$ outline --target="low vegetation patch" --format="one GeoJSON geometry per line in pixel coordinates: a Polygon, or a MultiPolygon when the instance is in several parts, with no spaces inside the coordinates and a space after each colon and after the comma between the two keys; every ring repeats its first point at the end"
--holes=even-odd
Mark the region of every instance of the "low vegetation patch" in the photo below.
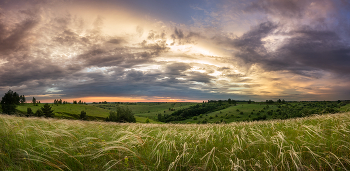
{"type": "Polygon", "coordinates": [[[198,104],[190,106],[190,107],[177,110],[170,115],[166,115],[158,114],[158,120],[163,122],[180,121],[185,120],[189,118],[193,118],[194,116],[198,116],[202,114],[209,113],[215,111],[221,110],[226,108],[230,106],[230,104],[216,103],[201,103],[203,104],[198,104]]]}

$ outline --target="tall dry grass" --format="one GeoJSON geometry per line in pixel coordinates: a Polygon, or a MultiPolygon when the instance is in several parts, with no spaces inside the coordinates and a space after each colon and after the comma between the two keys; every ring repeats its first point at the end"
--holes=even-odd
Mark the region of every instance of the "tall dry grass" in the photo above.
{"type": "Polygon", "coordinates": [[[260,122],[249,122],[225,124],[208,124],[204,125],[190,124],[126,124],[49,119],[28,118],[0,115],[0,164],[2,169],[7,170],[345,170],[350,169],[350,113],[344,113],[287,120],[280,120],[260,122]]]}

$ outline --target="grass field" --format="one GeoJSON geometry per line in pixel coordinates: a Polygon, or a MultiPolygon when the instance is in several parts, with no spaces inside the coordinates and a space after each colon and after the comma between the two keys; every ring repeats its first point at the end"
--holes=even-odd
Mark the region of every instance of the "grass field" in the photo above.
{"type": "MultiPolygon", "coordinates": [[[[178,123],[196,123],[205,119],[210,123],[226,122],[227,123],[234,122],[238,122],[250,120],[257,117],[265,115],[267,116],[267,120],[273,119],[273,115],[266,115],[267,109],[265,110],[265,114],[258,114],[258,111],[263,110],[267,105],[263,103],[261,104],[248,104],[245,102],[241,102],[235,106],[233,105],[225,109],[205,114],[198,116],[195,121],[193,118],[181,121],[175,121],[178,123]]],[[[175,111],[168,109],[173,109],[177,110],[181,108],[186,108],[197,103],[177,102],[175,103],[136,103],[128,104],[126,103],[117,105],[125,107],[129,107],[133,112],[138,123],[145,123],[148,117],[151,123],[162,123],[157,121],[157,114],[167,114],[169,115],[175,111]]],[[[52,105],[56,118],[78,119],[81,111],[86,111],[88,116],[90,116],[90,120],[94,120],[96,119],[103,120],[109,115],[109,111],[115,111],[117,104],[91,104],[86,105],[82,104],[68,104],[62,105],[52,105]]],[[[39,103],[39,106],[34,106],[29,103],[26,104],[22,104],[17,107],[17,110],[21,111],[22,113],[26,113],[27,108],[30,107],[34,112],[38,109],[44,105],[39,103]]],[[[350,111],[350,104],[348,104],[339,108],[339,112],[345,112],[350,111]]],[[[278,109],[278,105],[268,105],[270,110],[276,111],[278,109]]],[[[297,106],[302,106],[307,103],[301,103],[297,106]]],[[[291,104],[296,105],[299,103],[292,103],[291,104]]]]}
{"type": "MultiPolygon", "coordinates": [[[[119,104],[119,105],[124,107],[126,106],[130,108],[136,116],[148,118],[156,118],[157,114],[161,113],[162,114],[170,114],[174,111],[169,110],[170,107],[170,109],[174,109],[176,110],[180,108],[185,108],[197,103],[184,102],[164,103],[158,103],[154,102],[156,103],[143,103],[123,104],[119,104]]],[[[94,106],[105,109],[111,110],[115,110],[117,105],[118,104],[91,104],[94,106]]]]}
{"type": "Polygon", "coordinates": [[[0,164],[4,170],[343,170],[350,169],[350,113],[315,116],[304,118],[255,122],[245,122],[225,124],[125,124],[98,122],[89,122],[83,121],[17,117],[5,115],[0,115],[0,164]]]}
{"type": "MultiPolygon", "coordinates": [[[[63,104],[57,105],[52,105],[51,103],[52,110],[54,110],[55,117],[58,118],[74,119],[79,118],[81,111],[84,111],[88,113],[86,114],[92,118],[89,119],[94,120],[103,120],[108,116],[109,116],[110,109],[106,108],[106,109],[98,107],[94,105],[88,104],[89,105],[81,104],[67,104],[61,105],[63,104]]],[[[28,107],[29,108],[30,108],[35,112],[43,106],[45,104],[38,104],[38,106],[34,106],[34,105],[30,103],[25,103],[27,104],[22,104],[16,107],[18,108],[16,109],[23,113],[26,113],[28,107]]],[[[143,117],[137,117],[136,115],[136,121],[140,123],[145,123],[147,118],[143,117]]],[[[160,123],[150,119],[149,119],[150,123],[160,123]]]]}
{"type": "MultiPolygon", "coordinates": [[[[226,122],[226,123],[237,122],[252,120],[252,118],[257,118],[255,117],[266,115],[268,121],[269,120],[274,119],[272,115],[267,115],[266,113],[267,110],[271,110],[275,111],[279,108],[277,104],[273,105],[269,105],[268,104],[269,108],[265,110],[265,113],[259,114],[258,115],[258,111],[264,110],[262,109],[267,106],[266,104],[262,103],[262,104],[257,103],[249,104],[242,102],[243,103],[238,103],[236,106],[232,105],[232,106],[225,109],[213,112],[207,114],[203,114],[201,117],[197,117],[196,121],[193,118],[182,121],[178,121],[178,123],[196,123],[205,119],[207,119],[209,123],[226,122]]],[[[349,112],[350,110],[350,104],[347,104],[347,105],[340,107],[339,110],[341,112],[349,112]]],[[[302,103],[297,106],[302,106],[306,103],[302,103]]],[[[296,105],[299,103],[290,103],[296,105]]],[[[317,113],[312,113],[315,114],[319,114],[317,113]]]]}

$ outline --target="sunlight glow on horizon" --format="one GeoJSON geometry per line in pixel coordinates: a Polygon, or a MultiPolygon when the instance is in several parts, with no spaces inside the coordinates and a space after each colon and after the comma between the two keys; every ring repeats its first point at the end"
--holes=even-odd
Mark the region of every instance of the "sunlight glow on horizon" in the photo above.
{"type": "MultiPolygon", "coordinates": [[[[27,95],[26,98],[34,96],[36,100],[41,102],[42,103],[53,103],[55,99],[62,99],[62,101],[66,101],[70,103],[73,103],[73,101],[77,101],[81,100],[83,102],[89,103],[98,102],[96,103],[105,101],[110,102],[134,102],[132,103],[139,102],[199,102],[197,103],[204,101],[202,100],[196,100],[188,99],[182,98],[184,99],[179,99],[168,97],[155,97],[152,99],[145,97],[90,97],[72,98],[54,98],[50,99],[40,100],[40,97],[52,97],[49,95],[27,95]]],[[[27,103],[31,103],[31,99],[27,99],[27,103]]]]}

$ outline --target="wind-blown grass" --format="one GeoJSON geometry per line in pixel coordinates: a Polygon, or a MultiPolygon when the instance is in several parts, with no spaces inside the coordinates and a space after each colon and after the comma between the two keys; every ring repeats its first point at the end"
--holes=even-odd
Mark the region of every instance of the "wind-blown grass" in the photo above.
{"type": "Polygon", "coordinates": [[[225,124],[208,124],[204,125],[190,124],[127,124],[48,119],[28,118],[0,115],[0,166],[5,170],[343,170],[350,169],[350,113],[344,113],[286,120],[281,120],[258,122],[248,122],[225,124]]]}

